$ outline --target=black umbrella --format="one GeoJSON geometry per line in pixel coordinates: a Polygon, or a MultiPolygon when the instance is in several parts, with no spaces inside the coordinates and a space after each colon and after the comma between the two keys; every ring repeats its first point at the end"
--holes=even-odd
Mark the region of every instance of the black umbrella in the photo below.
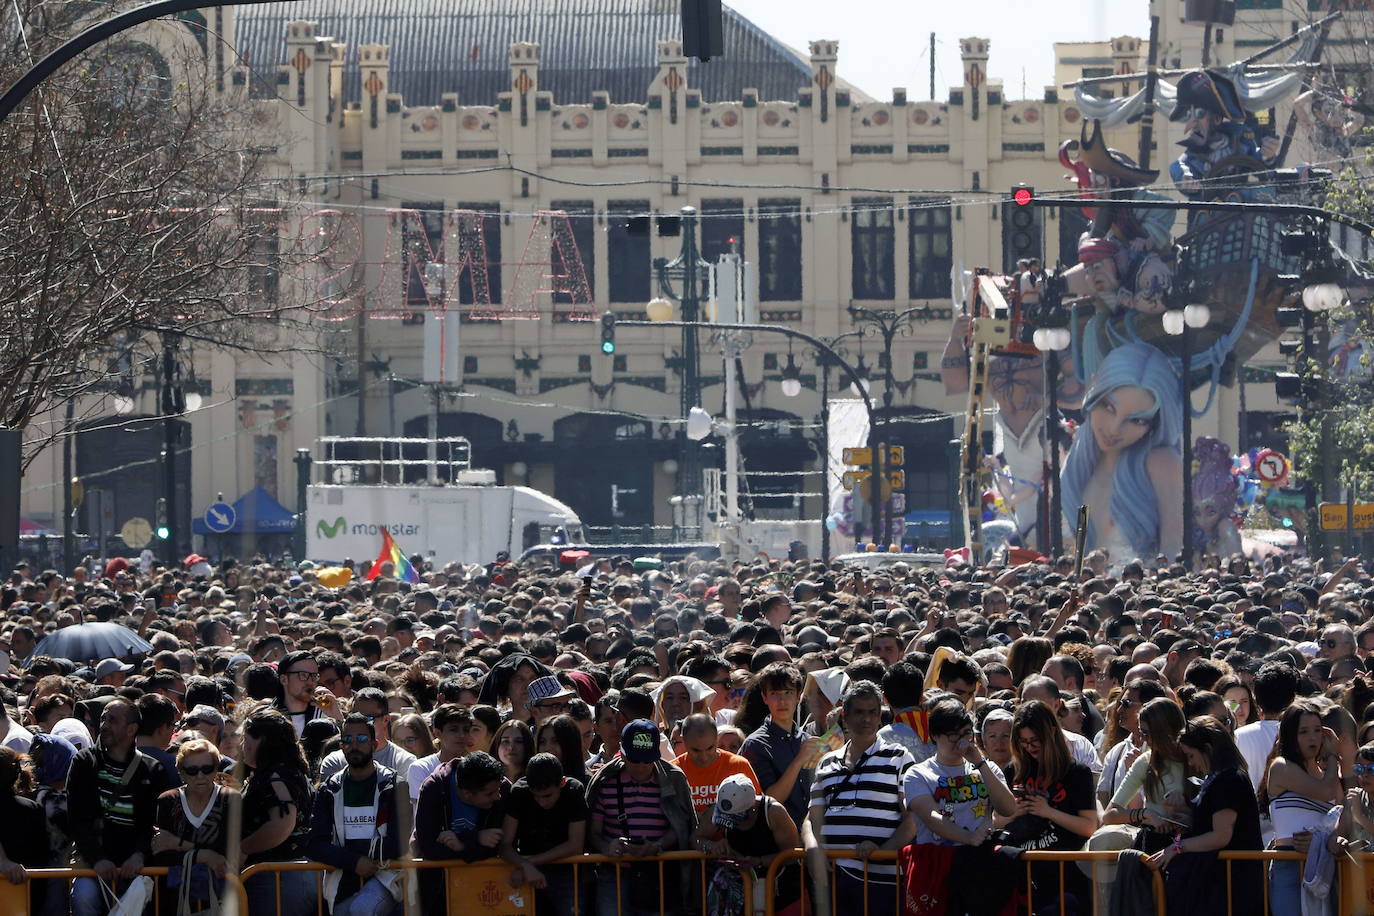
{"type": "Polygon", "coordinates": [[[129,628],[110,622],[91,622],[63,628],[45,636],[37,645],[30,655],[30,660],[39,656],[69,659],[78,662],[98,661],[107,658],[123,658],[151,653],[154,649],[149,642],[129,628]]]}

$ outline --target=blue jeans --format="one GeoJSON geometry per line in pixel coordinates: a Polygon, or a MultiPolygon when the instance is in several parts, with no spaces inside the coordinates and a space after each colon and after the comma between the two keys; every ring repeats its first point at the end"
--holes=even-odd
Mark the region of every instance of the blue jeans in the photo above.
{"type": "Polygon", "coordinates": [[[332,911],[332,916],[391,916],[400,912],[400,903],[376,877],[369,879],[357,893],[342,901],[336,901],[332,911]]]}
{"type": "Polygon", "coordinates": [[[265,873],[252,876],[245,883],[249,914],[257,916],[314,916],[317,911],[317,879],[322,873],[312,870],[308,871],[285,871],[277,874],[265,873]],[[279,876],[281,887],[281,910],[277,911],[276,880],[279,876]]]}
{"type": "Polygon", "coordinates": [[[592,916],[593,889],[596,885],[596,869],[586,866],[578,868],[576,893],[574,893],[574,867],[570,865],[547,865],[539,868],[547,880],[547,888],[536,892],[536,911],[539,916],[592,916]]]}
{"type": "MultiPolygon", "coordinates": [[[[636,908],[632,903],[633,884],[632,869],[627,867],[619,869],[620,881],[617,883],[617,869],[610,865],[603,865],[596,869],[596,912],[598,916],[659,916],[657,897],[652,908],[636,908]]],[[[675,902],[665,896],[664,905],[671,912],[675,902]]]]}
{"type": "Polygon", "coordinates": [[[74,879],[71,889],[71,916],[104,916],[108,911],[108,905],[97,878],[91,877],[79,877],[74,879]]]}
{"type": "Polygon", "coordinates": [[[1269,863],[1269,903],[1271,916],[1301,916],[1301,891],[1303,862],[1295,860],[1280,860],[1269,863]]]}

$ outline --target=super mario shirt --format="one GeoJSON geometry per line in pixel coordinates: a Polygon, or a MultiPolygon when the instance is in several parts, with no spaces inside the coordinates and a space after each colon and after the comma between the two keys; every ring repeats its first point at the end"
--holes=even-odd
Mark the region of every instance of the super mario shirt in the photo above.
{"type": "MultiPolygon", "coordinates": [[[[909,803],[922,796],[930,796],[934,799],[936,811],[953,820],[958,827],[973,832],[986,823],[990,823],[994,810],[988,787],[982,774],[965,761],[953,766],[942,765],[933,757],[919,763],[908,770],[904,780],[904,794],[909,803]]],[[[915,842],[919,844],[959,845],[937,835],[918,818],[918,831],[915,842]]],[[[1002,774],[996,766],[986,767],[996,780],[1002,781],[1002,774]]]]}

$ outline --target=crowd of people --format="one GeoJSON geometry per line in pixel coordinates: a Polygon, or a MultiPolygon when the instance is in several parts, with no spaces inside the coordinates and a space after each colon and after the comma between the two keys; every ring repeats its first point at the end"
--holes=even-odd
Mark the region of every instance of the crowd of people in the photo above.
{"type": "Polygon", "coordinates": [[[224,561],[165,569],[117,560],[64,572],[18,568],[1,591],[0,882],[27,883],[34,913],[102,916],[145,867],[166,866],[155,905],[167,916],[215,911],[226,877],[263,862],[314,861],[319,869],[249,873],[245,887],[254,916],[385,916],[409,910],[463,912],[462,887],[432,868],[407,876],[404,859],[502,863],[511,895],[533,894],[539,914],[753,913],[768,892],[778,914],[867,912],[959,913],[1090,913],[1098,896],[1128,902],[1162,872],[1171,913],[1263,912],[1264,881],[1273,916],[1320,912],[1338,857],[1364,849],[1374,835],[1374,619],[1374,580],[1357,559],[1209,559],[1199,571],[1133,561],[1114,572],[1097,552],[1078,575],[1069,559],[1007,567],[889,565],[865,569],[813,561],[730,562],[617,557],[571,565],[416,565],[418,585],[357,569],[224,561]],[[94,620],[135,629],[152,647],[139,658],[66,659],[43,651],[47,634],[94,620]],[[1026,851],[1116,851],[1097,865],[1025,864],[1026,851]],[[1269,865],[1220,859],[1222,850],[1294,851],[1269,865]],[[28,868],[85,868],[95,876],[29,880],[28,868]],[[678,849],[701,857],[658,859],[678,849]]]}

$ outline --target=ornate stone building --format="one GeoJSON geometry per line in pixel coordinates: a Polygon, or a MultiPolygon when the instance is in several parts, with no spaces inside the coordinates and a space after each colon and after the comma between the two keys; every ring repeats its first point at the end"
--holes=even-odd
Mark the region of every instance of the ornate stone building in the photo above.
{"type": "MultiPolygon", "coordinates": [[[[243,57],[226,82],[271,109],[277,126],[283,194],[308,201],[283,222],[283,243],[347,223],[357,239],[348,253],[365,294],[341,303],[319,332],[337,358],[245,359],[219,353],[198,366],[210,405],[192,414],[192,514],[199,515],[219,490],[230,496],[264,483],[292,506],[291,452],[325,434],[426,435],[435,392],[423,383],[424,314],[440,302],[461,313],[458,377],[437,396],[439,434],[470,437],[478,464],[563,498],[592,526],[670,524],[682,366],[680,335],[656,328],[620,328],[615,355],[600,353],[596,324],[578,320],[604,310],[639,318],[658,289],[652,261],[677,256],[681,243],[669,219],[687,205],[700,211],[700,247],[709,260],[735,247],[755,268],[761,318],[828,338],[853,330],[852,310],[930,309],[892,349],[894,440],[906,444],[908,507],[936,511],[949,506],[947,442],[960,428],[963,397],[946,397],[937,370],[952,317],[950,273],[982,266],[1009,268],[1021,253],[1073,260],[1083,220],[1075,211],[1036,210],[1032,227],[1009,227],[1008,190],[1021,181],[1046,191],[1068,188],[1056,149],[1083,126],[1070,89],[1043,87],[1024,99],[1008,99],[987,39],[960,40],[961,84],[933,101],[896,88],[872,97],[843,81],[841,47],[825,39],[798,53],[727,9],[726,56],[704,65],[683,57],[675,4],[652,0],[532,0],[515,8],[498,0],[473,0],[459,13],[432,0],[395,9],[372,0],[339,5],[308,1],[224,9],[221,34],[243,57]],[[445,229],[445,211],[477,212],[467,237],[445,229]]],[[[760,516],[816,518],[820,501],[767,494],[819,490],[816,454],[821,377],[811,355],[759,334],[743,357],[744,466],[751,476],[749,488],[760,516]],[[790,358],[802,369],[801,396],[785,398],[778,384],[790,358]]],[[[1090,45],[1056,45],[1057,80],[1140,70],[1146,49],[1142,39],[1122,38],[1090,45]]],[[[703,333],[703,405],[719,414],[723,395],[721,358],[703,333]]],[[[1197,431],[1235,437],[1236,393],[1226,389],[1197,431]]],[[[1158,0],[1168,9],[1167,46],[1186,58],[1194,52],[1177,13],[1183,0],[1158,0]]],[[[879,345],[871,339],[846,342],[847,356],[871,369],[881,397],[879,345]]],[[[54,488],[31,486],[25,510],[37,519],[53,517],[54,488]]],[[[60,478],[58,462],[43,457],[30,476],[60,478]]],[[[1237,50],[1229,37],[1214,44],[1214,55],[1237,50]]],[[[1173,158],[1167,134],[1156,156],[1173,158]]],[[[1134,151],[1132,134],[1115,142],[1134,151]]]]}

